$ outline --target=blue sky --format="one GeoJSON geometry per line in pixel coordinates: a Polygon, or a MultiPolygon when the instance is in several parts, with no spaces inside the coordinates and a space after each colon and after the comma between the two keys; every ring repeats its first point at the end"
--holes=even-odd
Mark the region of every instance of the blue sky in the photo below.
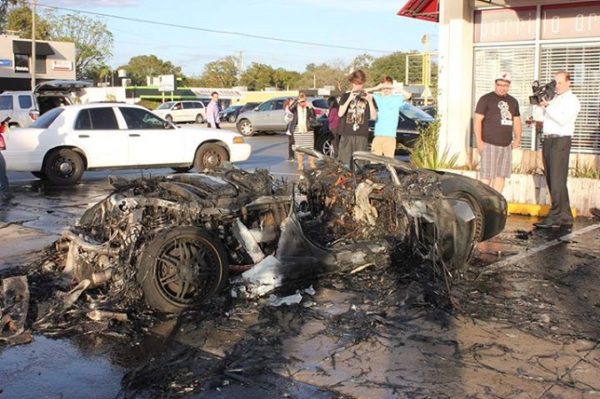
{"type": "Polygon", "coordinates": [[[302,72],[308,63],[320,63],[325,62],[337,65],[346,65],[357,55],[367,52],[377,57],[395,51],[422,50],[421,38],[425,33],[431,36],[431,47],[437,47],[437,24],[396,16],[397,11],[405,4],[406,0],[290,0],[286,1],[258,0],[185,0],[175,1],[153,0],[38,0],[39,5],[46,5],[194,27],[353,47],[363,49],[381,50],[381,52],[329,48],[280,42],[128,21],[107,17],[88,16],[102,19],[114,35],[113,57],[108,62],[114,68],[127,62],[132,56],[153,54],[182,67],[183,73],[189,76],[200,75],[206,63],[230,55],[238,55],[242,52],[245,67],[256,62],[302,72]]]}

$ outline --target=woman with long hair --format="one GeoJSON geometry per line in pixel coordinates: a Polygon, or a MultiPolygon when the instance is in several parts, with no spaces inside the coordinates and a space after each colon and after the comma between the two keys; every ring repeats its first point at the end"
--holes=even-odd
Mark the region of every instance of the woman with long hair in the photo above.
{"type": "MultiPolygon", "coordinates": [[[[293,118],[289,126],[289,131],[292,133],[295,147],[302,147],[312,149],[314,149],[314,133],[312,129],[311,122],[314,118],[314,111],[312,106],[309,101],[307,101],[305,94],[301,92],[296,100],[293,101],[289,108],[293,116],[293,118]]],[[[301,171],[304,169],[304,154],[296,152],[296,159],[298,163],[298,170],[301,171]]],[[[316,159],[313,157],[308,157],[310,168],[312,169],[316,168],[316,159]]]]}

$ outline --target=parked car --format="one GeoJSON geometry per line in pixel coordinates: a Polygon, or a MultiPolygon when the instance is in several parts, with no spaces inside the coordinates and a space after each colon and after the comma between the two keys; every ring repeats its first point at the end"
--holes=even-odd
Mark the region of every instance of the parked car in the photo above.
{"type": "Polygon", "coordinates": [[[241,105],[231,105],[219,113],[219,117],[220,121],[227,122],[231,122],[231,123],[235,122],[236,118],[243,106],[241,105]]]}
{"type": "Polygon", "coordinates": [[[79,181],[84,171],[111,168],[137,168],[170,167],[178,171],[186,171],[194,167],[199,170],[221,167],[226,160],[233,162],[246,160],[250,156],[251,148],[238,133],[202,128],[180,128],[160,118],[143,107],[121,103],[91,103],[55,108],[42,115],[30,128],[14,129],[6,136],[7,150],[3,151],[9,171],[30,171],[36,176],[47,180],[56,185],[72,185],[79,181]]]}
{"type": "Polygon", "coordinates": [[[0,93],[0,120],[4,120],[7,116],[11,118],[9,127],[29,127],[38,117],[51,109],[59,106],[72,104],[71,94],[76,92],[85,87],[89,86],[88,82],[65,80],[55,80],[37,84],[33,91],[7,91],[0,93]]]}
{"type": "Polygon", "coordinates": [[[427,105],[425,106],[421,106],[420,109],[432,116],[434,118],[438,117],[437,116],[437,106],[435,105],[427,105]]]}
{"type": "MultiPolygon", "coordinates": [[[[254,109],[240,113],[237,118],[236,123],[238,132],[245,136],[251,136],[259,132],[283,132],[287,130],[287,125],[284,119],[284,103],[288,97],[278,97],[263,102],[254,109]]],[[[322,115],[326,115],[327,107],[327,101],[321,98],[308,97],[307,100],[313,104],[316,116],[322,115]]]]}
{"type": "MultiPolygon", "coordinates": [[[[406,102],[400,111],[399,119],[396,134],[397,143],[396,154],[406,154],[405,147],[412,148],[419,135],[419,126],[433,122],[434,118],[430,115],[422,110],[406,102]]],[[[319,151],[329,156],[333,156],[333,136],[328,127],[327,118],[323,116],[318,119],[318,125],[315,129],[315,148],[319,151]]],[[[374,121],[370,121],[370,137],[369,142],[373,140],[374,121]]]]}
{"type": "Polygon", "coordinates": [[[175,123],[187,122],[204,123],[206,120],[206,107],[202,101],[191,101],[185,100],[183,101],[172,101],[163,103],[153,111],[158,116],[170,122],[175,123]]]}

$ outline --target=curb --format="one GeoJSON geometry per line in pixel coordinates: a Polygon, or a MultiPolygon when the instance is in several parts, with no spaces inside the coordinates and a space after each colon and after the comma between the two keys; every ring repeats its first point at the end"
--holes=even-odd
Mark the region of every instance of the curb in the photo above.
{"type": "MultiPolygon", "coordinates": [[[[517,203],[508,203],[508,208],[507,210],[508,214],[517,214],[522,215],[537,216],[539,217],[548,215],[550,209],[550,205],[531,204],[517,203]]],[[[571,210],[573,217],[577,217],[577,212],[576,208],[572,207],[571,210]]]]}

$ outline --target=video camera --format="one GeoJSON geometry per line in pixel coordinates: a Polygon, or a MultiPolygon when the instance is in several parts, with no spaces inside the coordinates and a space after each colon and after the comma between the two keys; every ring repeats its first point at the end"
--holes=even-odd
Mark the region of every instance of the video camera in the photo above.
{"type": "Polygon", "coordinates": [[[541,102],[546,101],[548,102],[554,98],[556,94],[556,82],[553,78],[551,81],[546,84],[542,86],[540,84],[537,80],[532,83],[532,87],[533,95],[529,97],[529,101],[531,105],[539,105],[541,102]]]}

